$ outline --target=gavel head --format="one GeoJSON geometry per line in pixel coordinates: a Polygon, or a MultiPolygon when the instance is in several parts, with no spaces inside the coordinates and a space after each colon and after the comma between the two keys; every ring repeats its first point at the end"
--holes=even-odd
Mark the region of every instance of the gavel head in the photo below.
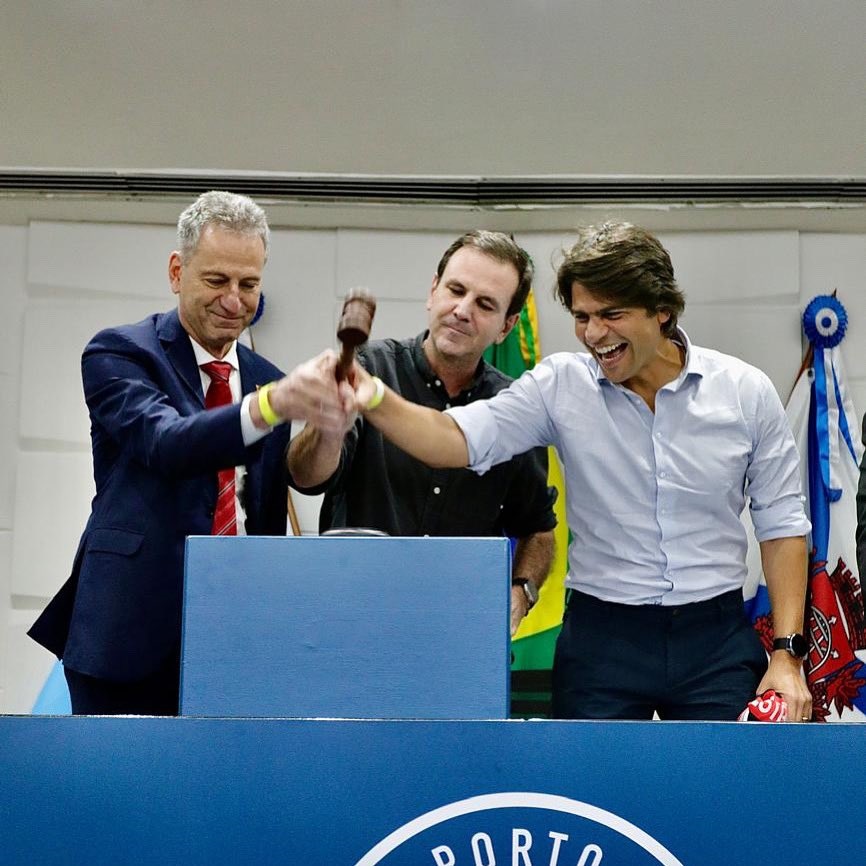
{"type": "Polygon", "coordinates": [[[344,302],[343,308],[337,331],[337,337],[344,346],[356,347],[366,342],[369,337],[376,308],[376,303],[374,297],[364,288],[355,288],[350,290],[344,302]]]}

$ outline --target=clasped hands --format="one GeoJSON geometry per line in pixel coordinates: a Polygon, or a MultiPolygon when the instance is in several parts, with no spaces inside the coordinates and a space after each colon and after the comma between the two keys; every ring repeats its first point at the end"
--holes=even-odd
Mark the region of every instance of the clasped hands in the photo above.
{"type": "Polygon", "coordinates": [[[316,357],[299,365],[287,375],[276,382],[269,392],[268,397],[272,409],[281,418],[287,420],[303,420],[317,428],[323,436],[342,437],[350,429],[358,414],[369,402],[375,390],[372,378],[360,365],[354,362],[345,380],[338,382],[335,373],[339,356],[335,351],[328,349],[316,357]]]}

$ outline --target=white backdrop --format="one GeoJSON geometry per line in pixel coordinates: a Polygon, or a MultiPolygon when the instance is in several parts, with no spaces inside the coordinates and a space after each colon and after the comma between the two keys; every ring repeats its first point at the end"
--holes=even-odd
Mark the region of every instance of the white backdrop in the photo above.
{"type": "MultiPolygon", "coordinates": [[[[134,320],[174,304],[166,276],[167,257],[175,239],[172,226],[33,221],[29,226],[0,226],[0,253],[4,262],[2,291],[8,327],[0,352],[0,712],[27,712],[53,658],[26,638],[25,630],[66,577],[92,494],[88,422],[81,392],[79,361],[84,343],[100,327],[134,320]]],[[[670,250],[688,304],[682,323],[695,342],[735,354],[766,370],[785,400],[801,361],[800,313],[812,295],[837,290],[851,317],[850,333],[842,348],[857,407],[866,406],[866,234],[818,233],[786,229],[759,231],[661,231],[660,237],[670,250]]],[[[439,256],[463,227],[457,220],[450,231],[410,231],[350,229],[276,229],[265,281],[267,313],[253,331],[256,348],[287,370],[334,342],[334,329],[344,292],[353,285],[367,285],[380,300],[372,337],[412,335],[424,328],[424,300],[439,256]]],[[[553,261],[569,232],[521,232],[517,238],[530,252],[539,270],[535,285],[543,353],[578,349],[569,318],[552,298],[553,261]]],[[[318,500],[299,500],[304,531],[315,530],[318,500]]]]}

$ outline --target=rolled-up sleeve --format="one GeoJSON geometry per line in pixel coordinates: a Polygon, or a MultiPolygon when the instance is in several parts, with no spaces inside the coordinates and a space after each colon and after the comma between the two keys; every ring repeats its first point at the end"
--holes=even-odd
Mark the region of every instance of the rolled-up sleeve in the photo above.
{"type": "Polygon", "coordinates": [[[467,443],[470,469],[482,474],[495,465],[538,446],[545,446],[553,443],[550,421],[546,405],[547,394],[555,385],[554,371],[545,360],[490,399],[478,401],[466,406],[446,410],[462,430],[467,443]]]}
{"type": "Polygon", "coordinates": [[[747,474],[748,484],[747,491],[751,501],[751,516],[758,542],[772,539],[807,535],[811,529],[811,524],[805,514],[803,490],[801,486],[800,457],[785,412],[773,386],[766,380],[761,388],[755,420],[755,444],[747,474]]]}

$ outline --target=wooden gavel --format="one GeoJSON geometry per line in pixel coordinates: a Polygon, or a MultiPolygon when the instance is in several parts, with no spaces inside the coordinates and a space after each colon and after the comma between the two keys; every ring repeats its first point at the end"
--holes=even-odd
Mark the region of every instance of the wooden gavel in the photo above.
{"type": "Polygon", "coordinates": [[[335,373],[338,382],[345,379],[352,364],[356,348],[366,342],[369,337],[376,308],[376,301],[366,289],[355,288],[350,290],[344,301],[343,308],[337,331],[337,335],[342,347],[335,373]]]}

